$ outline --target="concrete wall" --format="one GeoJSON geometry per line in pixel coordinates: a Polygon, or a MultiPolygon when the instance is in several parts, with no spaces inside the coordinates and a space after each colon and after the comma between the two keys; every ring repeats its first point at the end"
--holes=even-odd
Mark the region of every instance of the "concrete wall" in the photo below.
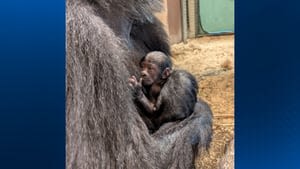
{"type": "Polygon", "coordinates": [[[174,43],[177,43],[182,41],[182,27],[181,10],[181,4],[180,0],[167,0],[168,9],[168,21],[169,27],[170,41],[174,43]]]}
{"type": "Polygon", "coordinates": [[[172,44],[177,43],[182,41],[182,27],[181,8],[181,0],[163,0],[165,10],[160,13],[156,14],[156,15],[161,21],[164,25],[164,27],[169,36],[170,43],[172,44]]]}
{"type": "Polygon", "coordinates": [[[156,13],[156,17],[163,23],[165,30],[169,36],[169,30],[168,17],[168,13],[167,0],[163,0],[164,10],[162,12],[158,13],[156,13]]]}

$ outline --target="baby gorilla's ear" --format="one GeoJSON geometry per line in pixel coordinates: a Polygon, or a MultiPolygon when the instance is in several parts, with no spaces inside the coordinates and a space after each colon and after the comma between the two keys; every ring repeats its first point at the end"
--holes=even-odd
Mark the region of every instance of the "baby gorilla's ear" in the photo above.
{"type": "Polygon", "coordinates": [[[168,67],[164,69],[162,73],[162,79],[166,79],[170,76],[171,72],[171,69],[168,67]]]}

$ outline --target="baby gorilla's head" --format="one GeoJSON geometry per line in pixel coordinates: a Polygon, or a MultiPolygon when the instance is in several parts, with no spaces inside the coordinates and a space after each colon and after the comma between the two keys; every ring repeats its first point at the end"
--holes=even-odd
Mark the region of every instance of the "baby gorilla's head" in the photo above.
{"type": "Polygon", "coordinates": [[[170,76],[172,67],[172,63],[170,57],[169,57],[162,52],[156,51],[154,51],[149,53],[144,57],[143,57],[140,63],[141,71],[142,84],[145,86],[151,86],[151,85],[160,83],[166,81],[169,76],[170,76]]]}

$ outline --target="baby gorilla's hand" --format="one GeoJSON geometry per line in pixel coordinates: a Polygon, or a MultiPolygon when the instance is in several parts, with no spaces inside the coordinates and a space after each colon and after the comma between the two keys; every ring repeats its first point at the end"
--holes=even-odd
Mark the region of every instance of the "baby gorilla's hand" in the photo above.
{"type": "Polygon", "coordinates": [[[138,81],[135,76],[131,76],[128,80],[129,84],[129,86],[131,86],[134,91],[134,96],[139,99],[140,98],[143,96],[142,87],[142,78],[138,79],[140,80],[138,81]]]}

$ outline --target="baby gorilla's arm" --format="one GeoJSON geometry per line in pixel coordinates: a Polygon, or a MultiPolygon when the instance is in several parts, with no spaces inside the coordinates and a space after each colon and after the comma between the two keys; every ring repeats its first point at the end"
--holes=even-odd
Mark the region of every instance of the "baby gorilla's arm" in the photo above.
{"type": "Polygon", "coordinates": [[[143,92],[142,87],[142,77],[138,82],[135,76],[133,76],[128,79],[129,83],[129,84],[133,89],[135,93],[137,101],[140,102],[147,112],[148,115],[151,116],[152,116],[155,111],[156,111],[156,107],[154,103],[153,103],[147,98],[143,92]]]}
{"type": "Polygon", "coordinates": [[[150,102],[148,98],[146,97],[144,93],[141,94],[143,95],[138,95],[137,98],[138,101],[142,104],[146,111],[149,116],[152,116],[156,110],[156,107],[154,103],[150,102]]]}

